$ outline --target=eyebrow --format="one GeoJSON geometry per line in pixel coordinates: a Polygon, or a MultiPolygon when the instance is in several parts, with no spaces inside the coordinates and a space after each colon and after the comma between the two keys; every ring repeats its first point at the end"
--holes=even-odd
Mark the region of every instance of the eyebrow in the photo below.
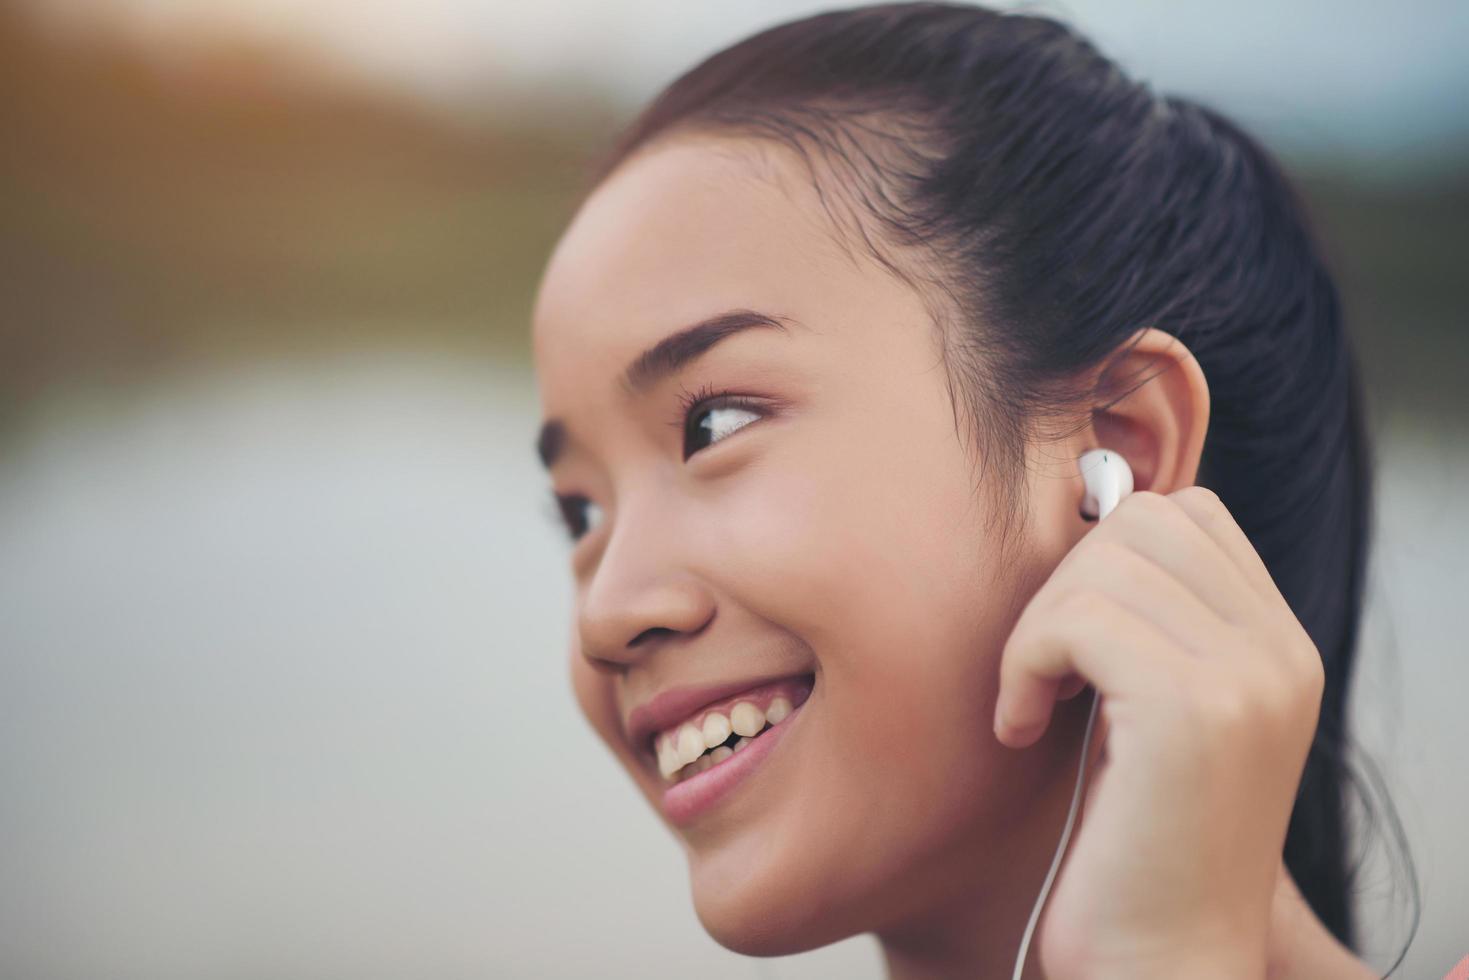
{"type": "MultiPolygon", "coordinates": [[[[788,325],[797,322],[787,317],[743,309],[736,309],[710,317],[665,337],[633,359],[620,378],[622,390],[631,397],[642,393],[694,361],[727,337],[756,328],[786,330],[788,325]]],[[[536,450],[544,468],[550,469],[563,452],[568,440],[567,429],[561,420],[552,418],[543,424],[536,440],[536,450]]]]}

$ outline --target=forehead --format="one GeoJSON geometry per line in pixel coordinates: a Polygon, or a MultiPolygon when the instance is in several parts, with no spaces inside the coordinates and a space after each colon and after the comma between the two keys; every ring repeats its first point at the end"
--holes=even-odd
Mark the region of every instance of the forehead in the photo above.
{"type": "Polygon", "coordinates": [[[872,274],[842,243],[800,156],[767,141],[710,136],[680,136],[648,148],[628,160],[588,198],[557,245],[541,281],[532,322],[537,371],[544,377],[568,361],[600,364],[609,375],[620,369],[627,359],[670,332],[725,309],[744,308],[797,316],[824,297],[872,274]]]}

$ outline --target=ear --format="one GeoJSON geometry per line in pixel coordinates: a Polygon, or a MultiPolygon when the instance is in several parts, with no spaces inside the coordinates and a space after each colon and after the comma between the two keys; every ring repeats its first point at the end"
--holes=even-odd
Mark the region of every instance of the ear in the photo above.
{"type": "Polygon", "coordinates": [[[1195,484],[1210,416],[1210,392],[1200,365],[1180,339],[1151,326],[1138,331],[1099,371],[1095,388],[1092,428],[1096,446],[1117,450],[1126,458],[1134,474],[1134,489],[1166,494],[1195,484]]]}

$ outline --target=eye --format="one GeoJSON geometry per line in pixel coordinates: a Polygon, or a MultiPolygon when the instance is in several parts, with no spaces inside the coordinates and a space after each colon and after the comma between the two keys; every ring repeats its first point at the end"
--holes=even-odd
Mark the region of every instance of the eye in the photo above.
{"type": "Polygon", "coordinates": [[[766,414],[753,400],[727,392],[715,392],[703,387],[697,393],[681,395],[680,400],[683,410],[681,424],[683,435],[683,457],[686,461],[695,453],[717,442],[766,414]]]}
{"type": "Polygon", "coordinates": [[[552,502],[557,512],[557,516],[553,518],[563,524],[573,542],[601,524],[603,514],[600,506],[583,495],[560,495],[552,491],[552,502]]]}

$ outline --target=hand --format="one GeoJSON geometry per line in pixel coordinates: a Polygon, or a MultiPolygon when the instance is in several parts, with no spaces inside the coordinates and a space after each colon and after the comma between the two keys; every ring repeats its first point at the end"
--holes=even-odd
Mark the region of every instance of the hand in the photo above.
{"type": "Polygon", "coordinates": [[[1282,861],[1278,868],[1271,908],[1266,977],[1270,980],[1379,980],[1380,973],[1360,960],[1331,934],[1310,908],[1282,861]]]}
{"type": "Polygon", "coordinates": [[[995,729],[1002,743],[1017,748],[1033,744],[1047,729],[1055,700],[1091,684],[1103,698],[1094,739],[1105,737],[1105,762],[1089,772],[1084,815],[1041,921],[1040,958],[1047,977],[1265,977],[1272,907],[1288,820],[1318,716],[1324,680],[1320,654],[1278,590],[1249,540],[1212,490],[1192,486],[1168,495],[1140,490],[1126,498],[1070,551],[1026,606],[1003,650],[995,729]]]}

